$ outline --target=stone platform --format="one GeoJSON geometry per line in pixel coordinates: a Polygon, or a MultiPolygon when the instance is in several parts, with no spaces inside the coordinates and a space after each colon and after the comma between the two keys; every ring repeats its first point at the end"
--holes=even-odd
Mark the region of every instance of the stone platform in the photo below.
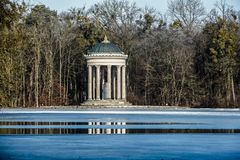
{"type": "Polygon", "coordinates": [[[125,100],[88,100],[84,102],[80,105],[85,106],[126,106],[133,105],[125,100]]]}

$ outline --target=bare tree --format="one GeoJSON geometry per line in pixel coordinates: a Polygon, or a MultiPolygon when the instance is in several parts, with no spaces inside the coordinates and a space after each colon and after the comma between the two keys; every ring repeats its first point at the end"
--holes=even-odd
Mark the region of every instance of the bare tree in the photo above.
{"type": "Polygon", "coordinates": [[[131,46],[133,38],[136,32],[136,21],[139,16],[140,10],[141,9],[136,6],[136,3],[130,3],[129,1],[125,0],[117,1],[119,0],[106,0],[101,3],[96,4],[95,6],[91,8],[91,11],[96,22],[97,23],[102,26],[105,30],[107,32],[111,35],[112,40],[119,44],[124,50],[127,54],[129,53],[129,49],[131,46]]]}
{"type": "Polygon", "coordinates": [[[200,1],[202,0],[171,0],[168,4],[168,12],[171,17],[173,21],[177,21],[181,22],[182,26],[182,27],[186,28],[187,31],[193,31],[193,27],[195,27],[201,24],[201,21],[203,17],[205,14],[205,10],[202,2],[200,1]]]}

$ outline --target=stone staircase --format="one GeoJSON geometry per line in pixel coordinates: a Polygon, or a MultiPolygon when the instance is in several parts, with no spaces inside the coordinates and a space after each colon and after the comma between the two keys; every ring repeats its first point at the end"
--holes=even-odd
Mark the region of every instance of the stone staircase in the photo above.
{"type": "Polygon", "coordinates": [[[80,105],[85,106],[126,106],[133,105],[125,100],[88,100],[84,102],[80,105]]]}

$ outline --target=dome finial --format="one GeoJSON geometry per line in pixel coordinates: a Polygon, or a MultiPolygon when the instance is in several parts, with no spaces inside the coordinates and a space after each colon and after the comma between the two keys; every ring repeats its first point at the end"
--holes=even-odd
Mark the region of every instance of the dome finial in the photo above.
{"type": "Polygon", "coordinates": [[[103,39],[102,43],[110,43],[110,42],[105,34],[104,41],[103,39]]]}

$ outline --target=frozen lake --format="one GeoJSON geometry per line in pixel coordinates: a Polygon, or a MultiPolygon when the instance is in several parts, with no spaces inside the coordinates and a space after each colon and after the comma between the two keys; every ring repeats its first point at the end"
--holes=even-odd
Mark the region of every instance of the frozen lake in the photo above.
{"type": "Polygon", "coordinates": [[[140,110],[123,110],[113,111],[109,110],[85,111],[30,111],[2,110],[0,114],[0,159],[16,159],[20,160],[37,159],[41,160],[50,159],[161,159],[234,159],[240,159],[240,113],[239,109],[229,110],[193,109],[195,110],[169,110],[165,111],[155,110],[148,111],[140,110]]]}

